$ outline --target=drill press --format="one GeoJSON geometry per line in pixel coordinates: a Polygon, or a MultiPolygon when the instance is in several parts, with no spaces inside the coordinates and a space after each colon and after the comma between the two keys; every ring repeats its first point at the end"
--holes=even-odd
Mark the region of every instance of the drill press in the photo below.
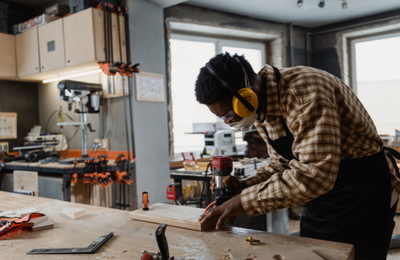
{"type": "Polygon", "coordinates": [[[226,184],[222,181],[225,177],[231,174],[233,161],[231,157],[221,156],[218,157],[214,157],[211,162],[212,166],[212,170],[214,174],[215,178],[214,199],[216,202],[217,207],[222,204],[231,198],[235,195],[235,190],[230,184],[226,184]]]}

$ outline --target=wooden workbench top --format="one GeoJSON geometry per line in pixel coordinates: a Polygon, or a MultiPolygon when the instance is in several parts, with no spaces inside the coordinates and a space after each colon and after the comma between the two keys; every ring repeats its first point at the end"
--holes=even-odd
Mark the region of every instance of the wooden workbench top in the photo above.
{"type": "MultiPolygon", "coordinates": [[[[4,211],[27,207],[33,207],[45,214],[54,222],[54,229],[33,232],[27,230],[12,239],[0,240],[1,259],[52,259],[105,259],[109,258],[120,259],[139,259],[143,249],[152,252],[159,251],[154,234],[159,224],[149,223],[131,220],[127,211],[77,204],[50,199],[34,197],[4,192],[0,192],[0,210],[4,211]],[[26,255],[30,250],[41,248],[86,247],[98,237],[109,233],[114,231],[114,237],[103,246],[96,254],[90,255],[26,255]],[[79,219],[73,220],[62,213],[62,207],[75,207],[87,208],[87,215],[79,219]]],[[[256,247],[260,248],[289,247],[295,245],[302,245],[307,247],[324,259],[341,260],[353,259],[354,250],[352,245],[324,241],[320,240],[283,235],[239,228],[224,227],[221,231],[210,230],[203,232],[195,231],[168,226],[166,233],[170,254],[176,257],[188,259],[229,259],[228,255],[230,250],[238,251],[256,247]],[[245,241],[250,233],[253,238],[263,241],[260,245],[248,245],[245,241]]]]}

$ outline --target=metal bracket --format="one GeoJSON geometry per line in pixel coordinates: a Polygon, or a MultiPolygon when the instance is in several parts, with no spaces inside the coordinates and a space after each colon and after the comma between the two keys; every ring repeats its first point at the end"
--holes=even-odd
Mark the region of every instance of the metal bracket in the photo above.
{"type": "Polygon", "coordinates": [[[97,252],[105,243],[112,238],[114,234],[112,231],[110,234],[103,236],[98,237],[98,238],[91,243],[88,247],[84,248],[58,248],[38,249],[34,249],[27,253],[28,254],[93,254],[97,252]]]}

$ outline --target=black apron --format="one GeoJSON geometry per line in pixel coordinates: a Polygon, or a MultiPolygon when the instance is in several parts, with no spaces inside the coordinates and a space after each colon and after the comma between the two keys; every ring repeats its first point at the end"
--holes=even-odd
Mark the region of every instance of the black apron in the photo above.
{"type": "MultiPolygon", "coordinates": [[[[340,162],[338,175],[333,189],[321,196],[310,201],[305,204],[300,225],[300,236],[353,244],[355,248],[356,259],[369,259],[373,260],[386,259],[388,249],[394,225],[393,219],[397,203],[390,209],[391,193],[390,171],[383,151],[364,158],[343,160],[340,162]]],[[[294,139],[285,122],[283,116],[280,117],[287,136],[275,140],[271,140],[265,127],[262,126],[270,144],[278,154],[289,160],[298,159],[293,155],[292,146],[294,139]]],[[[280,71],[274,67],[276,77],[278,93],[278,103],[280,100],[279,86],[280,78],[280,71]]],[[[383,148],[396,156],[400,156],[395,150],[385,147],[383,148]]],[[[392,163],[396,164],[391,156],[392,163]]],[[[398,170],[396,166],[397,175],[399,176],[398,170]]]]}

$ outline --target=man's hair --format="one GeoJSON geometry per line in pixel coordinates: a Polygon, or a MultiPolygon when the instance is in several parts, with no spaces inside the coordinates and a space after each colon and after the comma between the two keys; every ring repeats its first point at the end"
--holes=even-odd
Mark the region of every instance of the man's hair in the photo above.
{"type": "MultiPolygon", "coordinates": [[[[254,82],[256,75],[248,61],[243,57],[236,54],[232,56],[227,52],[224,54],[219,54],[209,60],[209,62],[214,69],[223,80],[229,84],[235,89],[238,90],[245,87],[245,78],[242,66],[244,67],[251,83],[254,82]],[[236,58],[240,60],[240,64],[236,59],[236,58]]],[[[218,101],[223,101],[232,99],[233,95],[227,88],[222,85],[221,81],[210,73],[206,67],[202,67],[195,83],[195,93],[197,101],[202,104],[211,105],[218,101]]]]}

